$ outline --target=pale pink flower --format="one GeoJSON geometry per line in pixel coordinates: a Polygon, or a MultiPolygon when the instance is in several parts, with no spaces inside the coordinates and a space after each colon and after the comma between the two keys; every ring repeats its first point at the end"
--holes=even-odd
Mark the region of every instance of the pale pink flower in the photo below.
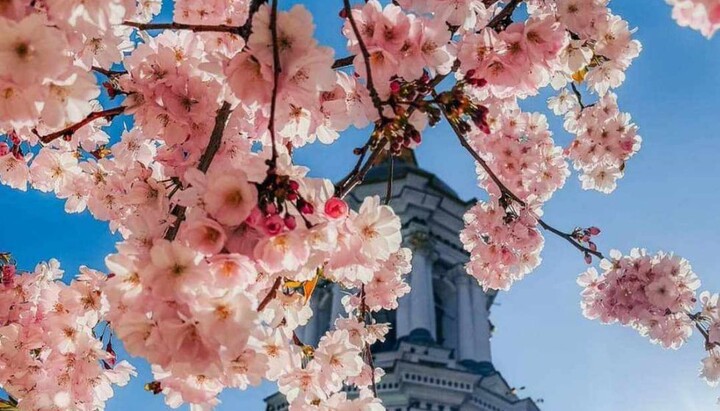
{"type": "Polygon", "coordinates": [[[231,226],[235,226],[239,225],[249,216],[251,211],[257,206],[257,189],[248,181],[242,172],[237,172],[232,175],[223,175],[209,178],[207,190],[204,195],[204,199],[208,213],[216,219],[220,223],[231,226]]]}

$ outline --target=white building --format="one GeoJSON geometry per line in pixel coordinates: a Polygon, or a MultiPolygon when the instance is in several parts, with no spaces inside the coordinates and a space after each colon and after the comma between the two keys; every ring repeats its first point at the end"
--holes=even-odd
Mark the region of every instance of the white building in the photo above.
{"type": "MultiPolygon", "coordinates": [[[[469,259],[457,236],[463,226],[462,216],[472,203],[461,200],[453,190],[434,175],[419,168],[412,153],[408,152],[403,159],[395,159],[392,206],[401,219],[405,245],[413,249],[412,271],[408,279],[413,291],[400,299],[398,311],[377,313],[375,317],[379,322],[391,322],[391,330],[384,343],[372,347],[375,365],[383,368],[387,373],[377,385],[378,393],[389,411],[431,410],[436,411],[540,411],[532,399],[520,399],[492,364],[490,340],[493,327],[489,319],[489,311],[496,293],[486,292],[464,271],[463,265],[469,259]]],[[[340,301],[342,295],[334,285],[317,291],[311,300],[315,314],[313,321],[298,332],[302,342],[315,345],[342,311],[340,301]]],[[[354,190],[349,201],[355,207],[368,195],[385,195],[390,165],[386,162],[377,165],[368,173],[363,184],[354,190]]],[[[288,408],[283,396],[278,393],[266,399],[267,411],[282,411],[288,408]]]]}

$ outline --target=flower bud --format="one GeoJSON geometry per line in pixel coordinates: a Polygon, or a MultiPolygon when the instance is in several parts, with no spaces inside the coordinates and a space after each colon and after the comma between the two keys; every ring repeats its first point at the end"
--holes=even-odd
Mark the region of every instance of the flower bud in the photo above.
{"type": "Polygon", "coordinates": [[[324,211],[327,216],[333,219],[338,219],[343,218],[347,216],[348,210],[348,206],[346,202],[341,199],[336,197],[331,197],[325,204],[324,211]]]}

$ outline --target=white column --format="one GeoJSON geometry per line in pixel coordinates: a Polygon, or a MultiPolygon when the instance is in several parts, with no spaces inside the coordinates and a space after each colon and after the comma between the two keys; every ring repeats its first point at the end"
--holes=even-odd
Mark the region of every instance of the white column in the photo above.
{"type": "Polygon", "coordinates": [[[330,320],[330,329],[333,329],[335,321],[338,317],[345,316],[346,312],[342,304],[342,298],[344,294],[342,290],[338,284],[333,284],[332,289],[332,300],[330,320]]]}
{"type": "Polygon", "coordinates": [[[315,346],[319,340],[320,336],[319,333],[320,309],[319,298],[310,298],[310,305],[313,312],[313,316],[310,320],[309,323],[304,326],[302,336],[300,336],[301,340],[303,343],[315,346]]]}
{"type": "MultiPolygon", "coordinates": [[[[410,293],[405,295],[398,300],[398,307],[396,311],[396,319],[395,323],[396,331],[396,337],[399,338],[409,335],[411,328],[410,318],[412,309],[411,304],[411,296],[416,290],[411,289],[410,293]]],[[[410,284],[412,284],[412,272],[406,280],[410,284]]]]}
{"type": "Polygon", "coordinates": [[[491,362],[491,344],[490,342],[491,334],[489,318],[489,311],[487,307],[488,300],[488,296],[482,289],[480,285],[473,281],[472,288],[471,286],[474,326],[475,348],[475,359],[480,362],[484,361],[491,362]]]}
{"type": "Polygon", "coordinates": [[[412,274],[410,280],[411,289],[410,296],[410,307],[411,309],[409,319],[410,326],[409,331],[417,329],[424,329],[428,331],[435,340],[436,336],[436,329],[435,306],[432,280],[432,268],[433,262],[431,256],[431,250],[425,245],[415,247],[413,251],[412,266],[412,274]]]}
{"type": "Polygon", "coordinates": [[[470,284],[470,277],[459,270],[456,270],[454,281],[456,286],[457,298],[458,339],[458,360],[475,360],[475,346],[473,312],[470,284]]]}

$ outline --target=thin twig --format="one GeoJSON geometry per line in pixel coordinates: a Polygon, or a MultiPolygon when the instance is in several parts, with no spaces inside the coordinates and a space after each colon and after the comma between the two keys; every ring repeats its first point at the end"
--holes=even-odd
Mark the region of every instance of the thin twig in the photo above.
{"type": "Polygon", "coordinates": [[[392,195],[393,186],[394,170],[394,156],[390,155],[389,160],[389,170],[386,195],[384,203],[385,205],[389,205],[391,201],[392,195]]]}
{"type": "Polygon", "coordinates": [[[584,253],[591,254],[600,259],[605,259],[604,255],[600,252],[596,250],[591,249],[582,245],[572,234],[566,233],[559,230],[550,225],[543,220],[539,218],[537,220],[541,227],[546,230],[564,239],[570,243],[579,250],[584,253]]]}
{"type": "Polygon", "coordinates": [[[376,89],[374,84],[371,67],[370,58],[370,54],[361,35],[361,33],[354,18],[349,0],[344,0],[344,7],[349,21],[358,43],[364,62],[367,81],[366,87],[367,86],[372,101],[378,112],[380,120],[384,119],[384,116],[382,106],[382,102],[376,89]]]}
{"type": "Polygon", "coordinates": [[[128,73],[125,71],[118,71],[105,69],[101,67],[96,66],[92,66],[91,69],[96,72],[104,75],[107,77],[115,77],[123,75],[128,73]]]}
{"type": "Polygon", "coordinates": [[[363,146],[355,150],[357,155],[358,155],[358,159],[353,169],[343,178],[336,184],[336,192],[340,191],[347,183],[352,177],[360,171],[363,161],[366,155],[373,140],[371,135],[363,146]]]}
{"type": "Polygon", "coordinates": [[[341,187],[336,194],[339,198],[343,198],[357,186],[362,182],[369,171],[374,165],[381,152],[385,150],[384,146],[387,142],[387,140],[383,138],[372,152],[364,165],[355,173],[348,180],[344,187],[341,187]]]}
{"type": "Polygon", "coordinates": [[[77,123],[67,127],[65,129],[43,136],[39,136],[41,143],[47,144],[61,137],[71,137],[73,134],[86,125],[98,119],[104,118],[110,121],[116,116],[122,114],[125,109],[124,105],[114,108],[90,113],[86,118],[77,123]]]}
{"type": "Polygon", "coordinates": [[[133,27],[142,30],[187,30],[195,32],[218,32],[229,33],[237,35],[241,35],[241,28],[236,26],[220,25],[200,25],[179,23],[175,22],[167,23],[145,23],[129,21],[125,21],[122,25],[133,27]]]}

